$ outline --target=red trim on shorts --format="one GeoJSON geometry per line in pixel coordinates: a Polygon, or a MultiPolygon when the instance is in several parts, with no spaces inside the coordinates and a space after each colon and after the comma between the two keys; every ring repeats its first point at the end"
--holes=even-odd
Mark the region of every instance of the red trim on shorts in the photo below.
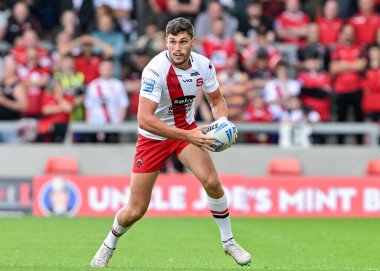
{"type": "Polygon", "coordinates": [[[173,101],[184,96],[184,93],[181,85],[173,66],[171,66],[166,77],[166,78],[168,89],[169,94],[172,102],[174,119],[175,125],[177,128],[181,128],[184,129],[189,125],[186,120],[186,106],[184,105],[174,105],[173,101]]]}

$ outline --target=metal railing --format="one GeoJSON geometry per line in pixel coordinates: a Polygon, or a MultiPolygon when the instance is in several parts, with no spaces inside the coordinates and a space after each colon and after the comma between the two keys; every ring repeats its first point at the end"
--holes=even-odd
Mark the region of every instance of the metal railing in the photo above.
{"type": "MultiPolygon", "coordinates": [[[[311,125],[312,130],[312,134],[331,135],[343,134],[346,135],[354,135],[359,134],[366,135],[368,139],[366,144],[374,146],[378,144],[378,139],[380,135],[380,130],[378,125],[374,123],[356,123],[350,122],[340,123],[332,122],[330,123],[319,123],[311,125]]],[[[69,124],[66,137],[66,143],[70,144],[74,143],[71,141],[73,133],[86,133],[109,132],[125,134],[136,134],[137,128],[137,121],[129,121],[121,124],[93,125],[81,122],[74,122],[69,124]]],[[[278,123],[237,123],[236,125],[240,133],[256,133],[260,132],[273,133],[278,133],[280,126],[278,123]]],[[[16,131],[20,129],[20,122],[14,122],[0,121],[0,132],[2,132],[11,130],[16,131]]],[[[200,126],[203,123],[199,123],[200,126]]]]}

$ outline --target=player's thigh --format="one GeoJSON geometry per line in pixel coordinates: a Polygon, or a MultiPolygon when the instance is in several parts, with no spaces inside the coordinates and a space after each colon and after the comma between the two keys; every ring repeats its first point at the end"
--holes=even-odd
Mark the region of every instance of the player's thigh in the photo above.
{"type": "Polygon", "coordinates": [[[223,191],[216,169],[210,154],[191,144],[188,144],[182,151],[179,155],[178,158],[186,167],[192,171],[195,176],[201,183],[205,189],[207,193],[211,196],[218,197],[223,195],[223,191]]]}
{"type": "Polygon", "coordinates": [[[131,185],[130,196],[128,205],[133,208],[140,209],[147,209],[150,201],[151,197],[152,190],[159,173],[159,170],[151,173],[132,173],[131,178],[131,185]]]}

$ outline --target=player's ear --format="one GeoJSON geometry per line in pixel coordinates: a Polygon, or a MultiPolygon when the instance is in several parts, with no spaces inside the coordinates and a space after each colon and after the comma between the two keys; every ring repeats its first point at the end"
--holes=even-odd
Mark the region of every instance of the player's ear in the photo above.
{"type": "Polygon", "coordinates": [[[194,47],[197,43],[198,41],[196,37],[193,37],[191,41],[192,47],[194,47]]]}

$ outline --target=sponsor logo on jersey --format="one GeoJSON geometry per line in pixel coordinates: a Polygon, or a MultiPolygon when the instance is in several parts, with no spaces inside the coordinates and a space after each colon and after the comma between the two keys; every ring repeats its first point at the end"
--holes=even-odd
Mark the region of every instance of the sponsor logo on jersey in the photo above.
{"type": "Polygon", "coordinates": [[[39,192],[38,197],[38,202],[40,206],[42,213],[46,216],[74,216],[78,211],[81,205],[81,196],[79,188],[72,182],[68,179],[63,177],[56,176],[44,184],[39,192]]]}
{"type": "Polygon", "coordinates": [[[182,81],[186,83],[192,82],[192,79],[183,79],[182,81]]]}
{"type": "Polygon", "coordinates": [[[142,87],[143,91],[150,93],[152,93],[154,89],[155,83],[155,81],[151,79],[143,78],[143,85],[142,87]]]}
{"type": "Polygon", "coordinates": [[[200,75],[199,72],[192,72],[190,75],[191,77],[200,75]]]}
{"type": "Polygon", "coordinates": [[[196,87],[198,87],[202,86],[204,81],[203,82],[203,78],[198,78],[196,81],[196,87]]]}
{"type": "Polygon", "coordinates": [[[183,105],[187,104],[192,103],[195,97],[194,95],[188,95],[190,96],[185,96],[178,98],[172,101],[173,105],[183,105]]]}
{"type": "Polygon", "coordinates": [[[187,95],[189,96],[184,96],[176,99],[172,101],[173,106],[169,107],[167,115],[179,114],[187,114],[192,108],[193,102],[195,98],[195,96],[193,95],[187,95]]]}

